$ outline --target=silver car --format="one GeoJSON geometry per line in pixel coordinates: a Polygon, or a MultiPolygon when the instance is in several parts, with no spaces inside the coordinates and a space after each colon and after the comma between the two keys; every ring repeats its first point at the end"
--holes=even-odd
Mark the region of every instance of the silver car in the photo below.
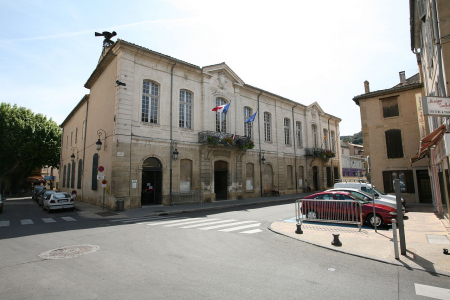
{"type": "Polygon", "coordinates": [[[48,199],[52,193],[53,194],[57,192],[53,190],[49,190],[47,191],[46,191],[38,197],[38,202],[39,206],[42,206],[43,204],[44,199],[48,199]]]}
{"type": "Polygon", "coordinates": [[[74,209],[74,199],[73,199],[71,194],[64,192],[59,192],[55,193],[49,195],[51,196],[47,198],[49,199],[43,199],[43,206],[42,206],[44,210],[48,210],[49,214],[52,210],[57,210],[68,209],[73,211],[74,209]]]}

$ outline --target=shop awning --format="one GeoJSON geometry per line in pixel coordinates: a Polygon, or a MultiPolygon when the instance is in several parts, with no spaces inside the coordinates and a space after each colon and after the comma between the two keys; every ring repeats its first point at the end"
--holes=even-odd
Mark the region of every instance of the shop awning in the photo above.
{"type": "Polygon", "coordinates": [[[421,140],[420,144],[420,148],[418,150],[418,154],[412,158],[410,159],[411,164],[425,157],[425,156],[428,152],[428,149],[432,146],[437,144],[441,139],[446,131],[446,125],[444,124],[442,125],[427,136],[421,140]]]}
{"type": "Polygon", "coordinates": [[[45,182],[45,179],[40,175],[32,175],[34,176],[30,176],[24,181],[29,182],[45,182]]]}

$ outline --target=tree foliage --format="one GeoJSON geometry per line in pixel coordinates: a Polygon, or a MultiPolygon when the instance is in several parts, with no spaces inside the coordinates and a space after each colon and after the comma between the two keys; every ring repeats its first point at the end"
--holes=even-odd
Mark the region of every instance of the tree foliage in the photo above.
{"type": "Polygon", "coordinates": [[[16,105],[12,106],[6,103],[1,103],[0,108],[0,177],[8,176],[16,182],[25,179],[31,172],[34,168],[40,168],[45,165],[50,166],[57,166],[60,154],[61,134],[61,130],[57,124],[51,119],[47,120],[47,118],[41,114],[34,114],[31,110],[16,105]]]}
{"type": "Polygon", "coordinates": [[[341,140],[349,142],[353,144],[363,145],[363,140],[362,131],[359,132],[354,134],[355,135],[349,136],[341,136],[341,140]]]}

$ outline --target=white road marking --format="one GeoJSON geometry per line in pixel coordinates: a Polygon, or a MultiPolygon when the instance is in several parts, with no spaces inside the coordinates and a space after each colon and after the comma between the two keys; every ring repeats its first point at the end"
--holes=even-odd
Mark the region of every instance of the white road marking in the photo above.
{"type": "Polygon", "coordinates": [[[248,228],[252,227],[256,227],[261,225],[261,223],[258,223],[254,224],[246,225],[237,227],[229,228],[220,230],[218,231],[228,232],[235,231],[248,228]]]}
{"type": "Polygon", "coordinates": [[[63,220],[68,221],[75,221],[77,220],[71,217],[61,217],[63,220]]]}
{"type": "Polygon", "coordinates": [[[252,229],[254,230],[243,231],[245,232],[241,232],[239,233],[249,234],[261,232],[263,231],[260,229],[252,229]]]}
{"type": "Polygon", "coordinates": [[[50,218],[42,218],[42,219],[45,223],[49,223],[56,222],[54,219],[50,218]]]}
{"type": "Polygon", "coordinates": [[[204,219],[202,218],[181,218],[171,221],[166,221],[153,223],[149,223],[146,225],[152,226],[164,224],[169,224],[179,222],[183,222],[189,219],[189,220],[193,220],[204,219]]]}
{"type": "Polygon", "coordinates": [[[148,217],[138,217],[123,219],[114,219],[110,221],[113,222],[117,222],[128,223],[140,221],[148,221],[157,220],[172,219],[176,217],[166,217],[154,216],[150,216],[148,217]]]}
{"type": "Polygon", "coordinates": [[[223,223],[237,221],[235,220],[224,220],[220,221],[208,222],[207,224],[201,223],[203,224],[197,224],[188,226],[180,227],[181,228],[191,228],[203,226],[208,225],[218,224],[223,223]]]}
{"type": "Polygon", "coordinates": [[[242,224],[256,222],[254,221],[241,221],[239,222],[231,223],[223,225],[212,226],[203,228],[199,228],[199,230],[207,230],[219,228],[232,226],[236,225],[240,225],[242,224]]]}
{"type": "Polygon", "coordinates": [[[437,299],[447,300],[450,299],[450,289],[447,289],[435,287],[432,286],[419,284],[415,283],[415,287],[416,295],[418,295],[432,298],[437,299]]]}
{"type": "Polygon", "coordinates": [[[21,219],[21,224],[24,225],[30,225],[35,223],[30,219],[23,219],[22,221],[21,219]]]}
{"type": "MultiPolygon", "coordinates": [[[[186,225],[198,223],[203,223],[207,222],[211,220],[218,220],[216,219],[208,219],[204,218],[206,219],[200,220],[190,221],[179,223],[167,225],[164,226],[167,227],[171,227],[183,225],[186,225]]],[[[208,225],[207,223],[206,225],[208,225]]]]}
{"type": "Polygon", "coordinates": [[[5,227],[10,225],[10,221],[0,221],[0,227],[5,227]]]}

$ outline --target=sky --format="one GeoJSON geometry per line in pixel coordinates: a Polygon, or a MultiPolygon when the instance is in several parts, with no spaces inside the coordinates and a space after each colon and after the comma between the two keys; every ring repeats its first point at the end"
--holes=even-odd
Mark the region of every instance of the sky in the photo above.
{"type": "Polygon", "coordinates": [[[407,0],[323,0],[319,1],[279,0],[275,1],[257,0],[143,0],[111,1],[59,0],[21,1],[0,0],[0,66],[0,81],[3,87],[0,92],[0,101],[28,108],[34,112],[43,114],[61,124],[86,93],[90,92],[84,85],[98,63],[102,48],[103,37],[94,37],[94,31],[116,31],[118,35],[113,40],[119,38],[201,67],[225,62],[245,83],[306,105],[317,102],[326,113],[341,118],[340,135],[353,135],[361,130],[359,107],[352,101],[353,97],[364,93],[363,81],[368,80],[372,91],[390,88],[399,83],[399,71],[405,71],[408,78],[419,72],[415,57],[410,49],[409,8],[407,0]]]}

